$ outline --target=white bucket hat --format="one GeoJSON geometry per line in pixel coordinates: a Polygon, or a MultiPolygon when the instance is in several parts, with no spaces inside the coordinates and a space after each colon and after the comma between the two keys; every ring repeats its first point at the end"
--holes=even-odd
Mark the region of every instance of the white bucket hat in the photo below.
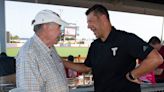
{"type": "Polygon", "coordinates": [[[34,20],[32,21],[32,25],[35,25],[33,26],[40,24],[48,23],[53,22],[58,24],[62,26],[67,26],[68,24],[68,23],[61,19],[59,15],[56,13],[50,10],[43,10],[41,11],[36,15],[34,20]]]}

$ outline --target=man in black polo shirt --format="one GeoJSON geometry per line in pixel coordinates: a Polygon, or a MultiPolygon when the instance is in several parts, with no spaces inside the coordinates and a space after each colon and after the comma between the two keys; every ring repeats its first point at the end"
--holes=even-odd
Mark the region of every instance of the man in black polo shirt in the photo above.
{"type": "Polygon", "coordinates": [[[141,91],[138,78],[144,74],[151,71],[163,62],[163,60],[159,53],[148,44],[134,34],[118,30],[111,26],[109,15],[107,10],[104,6],[100,5],[94,5],[94,6],[88,9],[86,13],[87,17],[88,28],[90,28],[94,33],[97,38],[91,45],[86,59],[84,63],[85,64],[75,64],[67,62],[63,62],[67,68],[71,68],[77,71],[86,72],[91,71],[92,69],[94,82],[95,92],[141,92],[141,91]],[[141,59],[143,61],[139,67],[135,68],[136,62],[135,62],[137,58],[141,59]]]}

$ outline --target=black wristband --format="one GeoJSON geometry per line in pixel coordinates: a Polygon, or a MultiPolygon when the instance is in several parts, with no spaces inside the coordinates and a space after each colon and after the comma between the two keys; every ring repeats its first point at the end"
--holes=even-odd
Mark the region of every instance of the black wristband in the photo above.
{"type": "Polygon", "coordinates": [[[135,79],[131,74],[131,72],[129,72],[129,77],[131,80],[135,80],[135,79]]]}

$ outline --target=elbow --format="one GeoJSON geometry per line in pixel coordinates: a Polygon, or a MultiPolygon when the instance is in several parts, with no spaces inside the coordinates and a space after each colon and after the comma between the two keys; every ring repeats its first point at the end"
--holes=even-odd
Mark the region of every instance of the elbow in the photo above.
{"type": "Polygon", "coordinates": [[[155,52],[155,53],[153,57],[151,58],[155,59],[152,61],[155,61],[156,64],[154,64],[158,66],[161,65],[163,62],[163,58],[160,54],[159,51],[158,53],[156,49],[155,52]]]}
{"type": "Polygon", "coordinates": [[[161,65],[163,62],[163,58],[162,58],[159,60],[161,65]]]}
{"type": "Polygon", "coordinates": [[[157,65],[161,65],[163,62],[163,57],[161,55],[157,58],[156,62],[157,60],[157,65]]]}

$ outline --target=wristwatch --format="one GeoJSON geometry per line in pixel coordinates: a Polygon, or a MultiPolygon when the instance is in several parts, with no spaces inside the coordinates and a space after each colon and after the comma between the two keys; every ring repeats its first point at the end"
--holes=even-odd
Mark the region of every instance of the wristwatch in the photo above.
{"type": "Polygon", "coordinates": [[[130,71],[129,74],[130,75],[128,75],[131,80],[135,80],[135,79],[132,75],[130,71]]]}

